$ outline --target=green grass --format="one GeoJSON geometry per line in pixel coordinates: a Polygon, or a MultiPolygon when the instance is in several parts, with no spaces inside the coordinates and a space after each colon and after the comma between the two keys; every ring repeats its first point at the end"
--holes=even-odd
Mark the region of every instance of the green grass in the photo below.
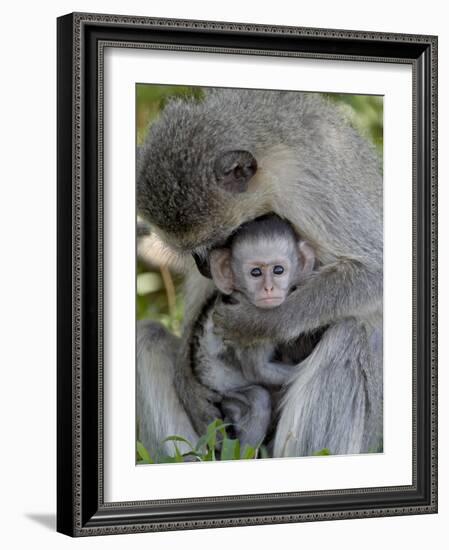
{"type": "MultiPolygon", "coordinates": [[[[141,442],[137,439],[136,450],[136,460],[137,464],[183,463],[187,461],[202,462],[206,461],[241,460],[264,458],[270,458],[266,447],[261,444],[255,447],[246,444],[242,446],[239,440],[228,436],[226,429],[230,424],[217,419],[208,425],[206,433],[200,437],[195,445],[185,438],[174,434],[164,439],[160,448],[153,457],[141,442]],[[172,453],[168,454],[162,450],[163,443],[171,442],[173,448],[172,453]],[[188,450],[180,451],[180,444],[186,446],[188,450]]],[[[329,449],[325,448],[312,454],[312,456],[331,456],[329,449]]]]}
{"type": "Polygon", "coordinates": [[[186,439],[180,436],[174,435],[168,437],[163,440],[163,444],[167,442],[171,443],[173,448],[172,454],[168,454],[161,449],[152,457],[148,451],[138,439],[136,447],[137,464],[178,463],[188,461],[202,462],[207,461],[230,460],[242,460],[262,458],[268,458],[268,454],[266,449],[262,444],[255,447],[245,444],[243,447],[238,439],[230,438],[225,430],[230,424],[225,423],[221,420],[217,419],[208,425],[206,433],[200,437],[195,445],[186,439]],[[180,443],[187,447],[187,451],[180,451],[180,443]]]}

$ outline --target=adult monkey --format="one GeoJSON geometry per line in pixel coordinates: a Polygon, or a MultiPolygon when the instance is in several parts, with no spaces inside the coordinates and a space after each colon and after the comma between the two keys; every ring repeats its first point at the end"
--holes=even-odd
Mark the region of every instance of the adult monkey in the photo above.
{"type": "MultiPolygon", "coordinates": [[[[315,250],[320,269],[310,274],[279,308],[260,311],[241,296],[238,304],[221,306],[215,319],[230,339],[292,341],[301,334],[330,325],[311,355],[297,366],[297,374],[283,395],[274,441],[274,456],[302,456],[327,448],[334,454],[357,453],[379,449],[382,436],[382,297],[383,275],[382,189],[381,165],[373,148],[344,120],[335,107],[317,94],[306,93],[245,90],[209,90],[203,101],[176,100],[169,103],[151,130],[137,160],[138,211],[165,243],[183,255],[194,254],[199,266],[205,266],[209,249],[223,243],[241,224],[271,211],[290,221],[299,235],[308,241],[315,250]]],[[[153,325],[146,325],[139,330],[141,356],[138,365],[139,381],[152,380],[138,391],[138,412],[143,420],[146,442],[151,448],[169,434],[166,429],[184,430],[177,435],[192,435],[192,423],[199,434],[216,414],[214,395],[201,386],[193,376],[188,354],[182,342],[174,365],[172,337],[153,325]],[[170,399],[160,400],[161,386],[170,399]]],[[[213,286],[193,268],[188,275],[186,298],[186,335],[213,286]]]]}

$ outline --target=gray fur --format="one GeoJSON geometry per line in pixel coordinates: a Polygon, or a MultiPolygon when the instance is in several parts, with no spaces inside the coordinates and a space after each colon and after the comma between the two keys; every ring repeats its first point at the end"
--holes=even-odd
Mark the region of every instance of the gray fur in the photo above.
{"type": "MultiPolygon", "coordinates": [[[[169,435],[182,434],[194,445],[198,438],[192,426],[190,421],[177,397],[174,386],[174,374],[175,359],[179,345],[179,339],[170,333],[163,327],[157,323],[149,321],[139,321],[137,325],[137,379],[136,383],[137,393],[136,397],[137,401],[136,411],[138,422],[138,436],[153,458],[160,452],[173,453],[172,443],[161,443],[169,435]]],[[[179,443],[179,448],[183,452],[190,450],[184,443],[179,443]]]]}
{"type": "MultiPolygon", "coordinates": [[[[297,374],[281,401],[274,451],[276,456],[310,454],[326,446],[332,453],[365,452],[378,448],[382,432],[382,299],[383,287],[382,181],[380,164],[373,148],[348,125],[336,108],[317,94],[244,90],[210,90],[202,102],[171,101],[151,129],[138,162],[138,210],[160,237],[182,253],[195,253],[205,256],[209,248],[222,244],[243,223],[271,211],[286,218],[316,252],[319,269],[309,275],[280,307],[261,311],[242,297],[239,304],[219,306],[213,320],[225,333],[227,339],[237,342],[292,341],[302,334],[329,324],[329,330],[317,345],[312,355],[295,367],[297,374]],[[248,151],[257,160],[257,170],[242,192],[232,192],[223,186],[213,171],[218,157],[230,151],[248,151]]],[[[179,397],[195,426],[200,426],[213,412],[215,395],[199,387],[193,375],[182,343],[177,359],[175,382],[179,397]]],[[[212,288],[210,283],[193,270],[187,277],[192,296],[187,295],[186,337],[191,329],[191,324],[212,288]]],[[[170,406],[161,403],[152,406],[167,415],[178,415],[170,406]]]]}
{"type": "MultiPolygon", "coordinates": [[[[190,341],[190,362],[194,375],[204,387],[210,388],[221,396],[221,409],[224,414],[224,421],[232,424],[234,432],[242,445],[256,446],[264,441],[272,416],[271,398],[266,388],[282,387],[293,374],[292,366],[273,362],[274,345],[269,343],[252,346],[239,346],[225,342],[220,334],[216,332],[213,320],[214,309],[221,298],[217,296],[207,303],[192,330],[190,341]]],[[[215,418],[211,417],[201,424],[197,425],[199,432],[203,432],[208,424],[215,418]]]]}
{"type": "Polygon", "coordinates": [[[271,422],[272,412],[272,406],[270,393],[266,389],[259,385],[255,385],[245,388],[241,388],[236,392],[229,392],[223,400],[221,405],[224,415],[225,422],[229,420],[235,427],[235,433],[242,446],[248,445],[255,447],[262,443],[266,435],[271,422]]]}
{"type": "Polygon", "coordinates": [[[234,431],[242,445],[256,445],[264,441],[271,417],[271,398],[265,387],[271,389],[284,385],[292,375],[293,370],[291,364],[283,364],[274,361],[276,341],[262,342],[255,345],[247,345],[226,341],[214,323],[215,309],[227,295],[237,292],[241,293],[255,305],[266,308],[275,308],[286,299],[291,288],[300,283],[302,277],[313,268],[315,256],[310,246],[307,250],[307,262],[302,258],[305,244],[294,232],[290,225],[276,216],[269,215],[247,223],[229,240],[225,248],[216,249],[211,252],[209,262],[213,280],[218,289],[225,294],[224,298],[218,295],[207,301],[193,328],[190,339],[190,363],[194,374],[202,384],[223,396],[221,407],[225,414],[225,421],[233,423],[234,431]],[[255,277],[251,274],[255,266],[259,269],[259,275],[255,277]],[[282,273],[274,274],[274,267],[283,267],[282,273]]]}
{"type": "Polygon", "coordinates": [[[371,327],[365,326],[354,319],[348,319],[327,330],[320,343],[311,354],[300,366],[293,377],[280,405],[280,418],[274,441],[274,456],[308,456],[327,447],[333,454],[347,454],[378,450],[381,437],[382,401],[382,387],[381,366],[376,362],[378,355],[369,353],[368,335],[371,331],[371,327]]]}

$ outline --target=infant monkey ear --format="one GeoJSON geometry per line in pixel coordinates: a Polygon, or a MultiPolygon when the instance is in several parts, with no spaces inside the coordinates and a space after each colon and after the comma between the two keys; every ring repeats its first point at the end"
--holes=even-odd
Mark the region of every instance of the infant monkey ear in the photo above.
{"type": "Polygon", "coordinates": [[[227,248],[218,248],[212,250],[209,255],[209,262],[212,279],[219,290],[224,294],[231,294],[234,289],[234,278],[231,266],[231,251],[227,248]]]}

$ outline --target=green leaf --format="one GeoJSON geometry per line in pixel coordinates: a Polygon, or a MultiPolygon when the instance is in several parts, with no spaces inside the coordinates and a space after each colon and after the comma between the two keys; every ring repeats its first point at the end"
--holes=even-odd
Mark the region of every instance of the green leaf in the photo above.
{"type": "Polygon", "coordinates": [[[207,444],[207,434],[206,434],[202,436],[201,436],[197,442],[196,446],[195,447],[195,451],[200,452],[203,446],[204,448],[207,444]]]}
{"type": "Polygon", "coordinates": [[[331,454],[328,448],[323,448],[323,449],[314,453],[313,452],[313,456],[326,456],[331,455],[331,454]]]}
{"type": "Polygon", "coordinates": [[[226,438],[228,439],[223,440],[221,451],[221,460],[235,460],[240,458],[240,444],[239,440],[235,439],[230,439],[226,438]]]}
{"type": "Polygon", "coordinates": [[[175,436],[170,436],[165,438],[162,443],[171,441],[174,442],[182,442],[184,443],[193,450],[194,448],[192,444],[186,439],[180,436],[179,436],[173,435],[175,436]]]}
{"type": "Polygon", "coordinates": [[[234,455],[234,459],[239,460],[240,458],[240,442],[239,440],[235,440],[237,441],[234,455]]]}
{"type": "Polygon", "coordinates": [[[175,451],[175,462],[183,462],[183,456],[180,451],[176,443],[174,443],[175,451]]]}
{"type": "Polygon", "coordinates": [[[258,448],[258,452],[260,453],[260,458],[264,459],[269,458],[269,455],[267,449],[264,445],[260,445],[258,448]]]}
{"type": "Polygon", "coordinates": [[[211,448],[209,448],[208,452],[203,456],[203,460],[206,461],[214,461],[216,460],[215,453],[215,448],[213,447],[211,448]]]}
{"type": "Polygon", "coordinates": [[[153,464],[154,462],[151,458],[150,454],[144,446],[140,441],[136,441],[136,448],[137,452],[140,457],[140,462],[145,464],[153,464]]]}
{"type": "Polygon", "coordinates": [[[214,420],[211,424],[208,425],[206,434],[207,436],[207,444],[210,449],[215,448],[216,442],[216,433],[219,428],[218,428],[217,424],[218,420],[214,420]]]}
{"type": "Polygon", "coordinates": [[[251,459],[255,458],[256,453],[256,449],[253,447],[246,444],[243,449],[241,458],[244,459],[251,459]]]}
{"type": "Polygon", "coordinates": [[[157,462],[162,464],[165,463],[173,463],[177,462],[176,457],[174,457],[167,455],[159,455],[158,458],[157,462]]]}
{"type": "Polygon", "coordinates": [[[215,448],[217,441],[217,432],[220,432],[222,435],[225,434],[225,428],[231,424],[227,423],[226,424],[220,419],[216,419],[208,425],[205,439],[207,447],[211,450],[215,448]]]}

